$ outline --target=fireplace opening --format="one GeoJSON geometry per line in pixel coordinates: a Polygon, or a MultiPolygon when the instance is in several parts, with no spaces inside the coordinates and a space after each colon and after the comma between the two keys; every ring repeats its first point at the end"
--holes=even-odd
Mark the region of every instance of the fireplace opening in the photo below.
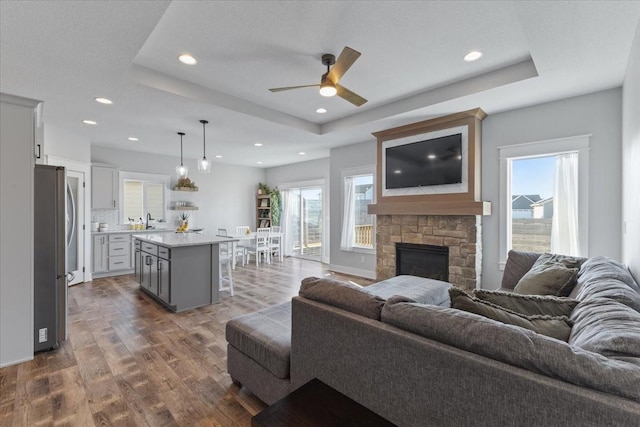
{"type": "Polygon", "coordinates": [[[449,248],[445,246],[440,246],[421,244],[396,243],[396,275],[405,274],[434,279],[444,281],[448,281],[449,273],[449,248]]]}

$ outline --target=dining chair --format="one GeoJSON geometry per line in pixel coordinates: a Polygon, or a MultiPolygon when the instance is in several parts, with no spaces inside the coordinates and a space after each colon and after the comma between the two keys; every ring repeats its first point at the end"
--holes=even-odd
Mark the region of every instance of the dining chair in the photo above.
{"type": "Polygon", "coordinates": [[[258,228],[256,231],[255,240],[254,238],[255,243],[247,247],[248,255],[247,259],[247,263],[250,262],[250,257],[251,255],[255,256],[256,262],[256,266],[258,266],[260,261],[261,254],[264,254],[265,260],[266,263],[270,264],[270,228],[258,228]]]}
{"type": "Polygon", "coordinates": [[[279,234],[274,236],[274,233],[280,233],[280,226],[272,226],[270,229],[270,241],[269,246],[271,249],[270,254],[276,254],[281,262],[283,261],[283,252],[281,247],[282,241],[282,236],[279,234]]]}
{"type": "Polygon", "coordinates": [[[233,266],[233,259],[231,254],[232,246],[231,242],[219,243],[219,291],[229,291],[231,296],[234,296],[234,291],[232,274],[233,266]],[[226,267],[227,277],[223,277],[223,267],[226,267]],[[227,284],[226,286],[222,286],[225,281],[227,284]]]}
{"type": "MultiPolygon", "coordinates": [[[[243,246],[235,244],[235,242],[230,244],[233,249],[231,250],[234,252],[233,267],[235,270],[235,265],[239,256],[241,258],[242,266],[246,266],[246,248],[243,246]]],[[[228,237],[227,229],[223,228],[218,228],[217,236],[228,237]]]]}

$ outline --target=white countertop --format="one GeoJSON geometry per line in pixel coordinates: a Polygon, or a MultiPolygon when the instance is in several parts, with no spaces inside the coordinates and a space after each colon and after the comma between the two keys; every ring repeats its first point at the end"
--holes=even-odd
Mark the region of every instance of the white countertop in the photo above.
{"type": "Polygon", "coordinates": [[[110,234],[127,233],[131,234],[144,233],[161,233],[170,232],[174,233],[176,230],[172,228],[168,228],[166,229],[161,229],[135,230],[127,229],[113,230],[109,230],[101,232],[96,232],[94,231],[90,233],[93,235],[101,235],[110,234]]]}
{"type": "Polygon", "coordinates": [[[188,246],[207,245],[238,241],[232,237],[223,237],[192,233],[168,233],[166,234],[134,234],[133,238],[146,242],[152,243],[167,247],[177,247],[188,246]]]}

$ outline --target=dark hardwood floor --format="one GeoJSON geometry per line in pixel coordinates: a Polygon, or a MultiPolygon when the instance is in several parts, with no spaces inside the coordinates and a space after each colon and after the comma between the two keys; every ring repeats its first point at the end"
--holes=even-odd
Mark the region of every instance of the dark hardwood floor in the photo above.
{"type": "Polygon", "coordinates": [[[363,285],[371,284],[370,280],[330,273],[323,264],[287,257],[283,263],[275,262],[270,265],[239,267],[234,271],[235,296],[221,292],[221,303],[177,314],[169,312],[139,290],[131,275],[100,279],[70,287],[68,303],[68,338],[58,350],[38,354],[32,361],[0,369],[0,426],[237,426],[249,426],[251,416],[266,406],[248,392],[233,385],[226,371],[226,344],[224,332],[226,322],[233,317],[286,301],[297,294],[301,278],[329,275],[363,285]]]}

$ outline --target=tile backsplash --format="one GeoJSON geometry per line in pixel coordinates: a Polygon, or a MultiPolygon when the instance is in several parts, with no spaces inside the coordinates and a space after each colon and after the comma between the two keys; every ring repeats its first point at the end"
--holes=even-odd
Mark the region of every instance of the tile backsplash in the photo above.
{"type": "MultiPolygon", "coordinates": [[[[91,222],[101,222],[109,224],[109,230],[120,230],[129,229],[129,223],[120,224],[119,215],[119,209],[111,209],[107,208],[105,209],[92,209],[91,218],[91,222]]],[[[171,228],[179,226],[180,215],[186,212],[189,216],[188,220],[191,228],[196,228],[197,218],[196,211],[183,211],[167,210],[167,222],[155,225],[158,228],[171,228]]]]}

